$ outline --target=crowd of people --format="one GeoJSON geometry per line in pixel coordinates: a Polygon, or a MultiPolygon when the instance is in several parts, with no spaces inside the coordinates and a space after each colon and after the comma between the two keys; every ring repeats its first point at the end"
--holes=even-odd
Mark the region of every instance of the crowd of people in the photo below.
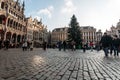
{"type": "MultiPolygon", "coordinates": [[[[98,50],[96,51],[103,50],[105,54],[105,57],[108,57],[109,53],[110,55],[119,56],[120,48],[120,39],[117,35],[111,36],[106,33],[105,32],[100,41],[101,42],[98,42],[94,44],[92,41],[88,43],[83,43],[81,46],[80,44],[81,48],[82,50],[83,48],[83,52],[86,52],[87,49],[91,49],[89,50],[93,51],[93,49],[98,50]]],[[[61,42],[63,41],[59,41],[57,44],[57,46],[60,52],[63,47],[64,52],[66,49],[71,49],[72,51],[76,50],[76,43],[73,41],[69,42],[69,43],[65,41],[61,42]]]]}
{"type": "Polygon", "coordinates": [[[108,57],[109,52],[111,56],[114,51],[114,56],[119,56],[120,46],[120,37],[119,39],[117,35],[115,35],[112,37],[110,36],[106,33],[105,32],[101,39],[100,44],[102,47],[106,57],[108,57]]]}
{"type": "Polygon", "coordinates": [[[23,51],[27,51],[28,50],[32,51],[33,49],[33,40],[32,42],[24,41],[22,45],[22,47],[23,51]]]}
{"type": "MultiPolygon", "coordinates": [[[[104,52],[106,57],[108,57],[109,53],[111,54],[109,55],[119,56],[120,48],[120,38],[116,35],[112,36],[112,37],[106,33],[105,32],[101,39],[99,43],[98,41],[95,45],[91,40],[91,43],[90,41],[88,45],[88,43],[83,43],[80,45],[79,46],[80,49],[83,49],[83,53],[84,51],[85,53],[88,48],[89,45],[89,50],[90,48],[92,52],[94,48],[95,49],[98,51],[102,49],[103,49],[104,52]]],[[[65,49],[72,49],[70,50],[74,51],[79,47],[77,46],[76,45],[75,41],[68,42],[66,41],[58,41],[57,44],[54,45],[53,48],[58,48],[58,49],[60,52],[62,48],[64,52],[65,51],[67,50],[65,49]]],[[[32,51],[33,49],[33,44],[34,44],[32,40],[32,42],[24,41],[21,46],[23,51],[29,50],[28,49],[32,51]]],[[[8,39],[4,41],[3,42],[0,38],[0,49],[3,48],[6,50],[10,47],[10,41],[8,39]]],[[[46,49],[48,46],[47,42],[45,41],[44,40],[42,46],[44,51],[45,49],[46,51],[46,49]]]]}
{"type": "Polygon", "coordinates": [[[32,42],[24,41],[20,44],[18,45],[17,43],[16,45],[11,43],[9,39],[4,40],[4,41],[0,39],[0,49],[4,48],[2,49],[7,50],[10,48],[21,48],[22,46],[23,51],[27,51],[25,50],[30,49],[32,52],[33,48],[33,43],[32,42]]]}
{"type": "Polygon", "coordinates": [[[0,49],[4,47],[5,51],[6,50],[9,48],[10,42],[8,39],[4,41],[3,42],[0,38],[0,49]]]}

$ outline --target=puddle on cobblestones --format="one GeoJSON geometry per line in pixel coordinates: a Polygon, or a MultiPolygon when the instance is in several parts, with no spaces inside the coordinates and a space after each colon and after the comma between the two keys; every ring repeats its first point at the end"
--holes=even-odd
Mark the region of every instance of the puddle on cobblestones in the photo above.
{"type": "Polygon", "coordinates": [[[38,65],[45,62],[44,60],[45,59],[40,56],[35,55],[34,57],[33,55],[32,64],[35,65],[33,64],[38,65]]]}

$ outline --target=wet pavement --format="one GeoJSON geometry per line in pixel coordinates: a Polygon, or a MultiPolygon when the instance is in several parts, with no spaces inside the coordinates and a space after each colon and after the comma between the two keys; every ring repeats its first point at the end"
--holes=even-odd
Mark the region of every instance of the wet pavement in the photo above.
{"type": "Polygon", "coordinates": [[[32,51],[22,51],[22,49],[11,49],[4,51],[6,50],[0,50],[0,80],[120,80],[120,57],[116,57],[109,55],[109,57],[108,58],[104,57],[104,55],[103,51],[98,51],[100,52],[94,51],[92,52],[89,50],[85,53],[84,54],[82,50],[71,51],[71,50],[62,51],[58,51],[58,49],[47,49],[47,51],[43,51],[43,50],[39,48],[40,49],[35,49],[32,51]]]}

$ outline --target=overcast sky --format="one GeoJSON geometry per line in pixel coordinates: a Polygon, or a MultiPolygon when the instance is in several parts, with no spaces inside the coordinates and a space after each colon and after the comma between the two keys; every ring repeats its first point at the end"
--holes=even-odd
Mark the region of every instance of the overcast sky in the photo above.
{"type": "Polygon", "coordinates": [[[75,14],[79,23],[80,26],[92,26],[98,29],[100,29],[104,32],[107,28],[109,30],[112,25],[116,26],[116,25],[120,18],[120,0],[23,0],[25,1],[25,14],[27,17],[32,16],[34,18],[38,18],[39,21],[42,18],[43,25],[44,24],[48,26],[48,30],[53,30],[54,28],[68,26],[69,23],[73,14],[75,14]]]}

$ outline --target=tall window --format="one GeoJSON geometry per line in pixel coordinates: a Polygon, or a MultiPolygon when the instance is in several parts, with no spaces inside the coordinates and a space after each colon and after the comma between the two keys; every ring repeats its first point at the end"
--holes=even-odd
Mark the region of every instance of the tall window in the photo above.
{"type": "Polygon", "coordinates": [[[2,17],[0,17],[0,24],[2,24],[2,17]]]}
{"type": "Polygon", "coordinates": [[[4,9],[4,2],[1,3],[1,8],[4,9]]]}

